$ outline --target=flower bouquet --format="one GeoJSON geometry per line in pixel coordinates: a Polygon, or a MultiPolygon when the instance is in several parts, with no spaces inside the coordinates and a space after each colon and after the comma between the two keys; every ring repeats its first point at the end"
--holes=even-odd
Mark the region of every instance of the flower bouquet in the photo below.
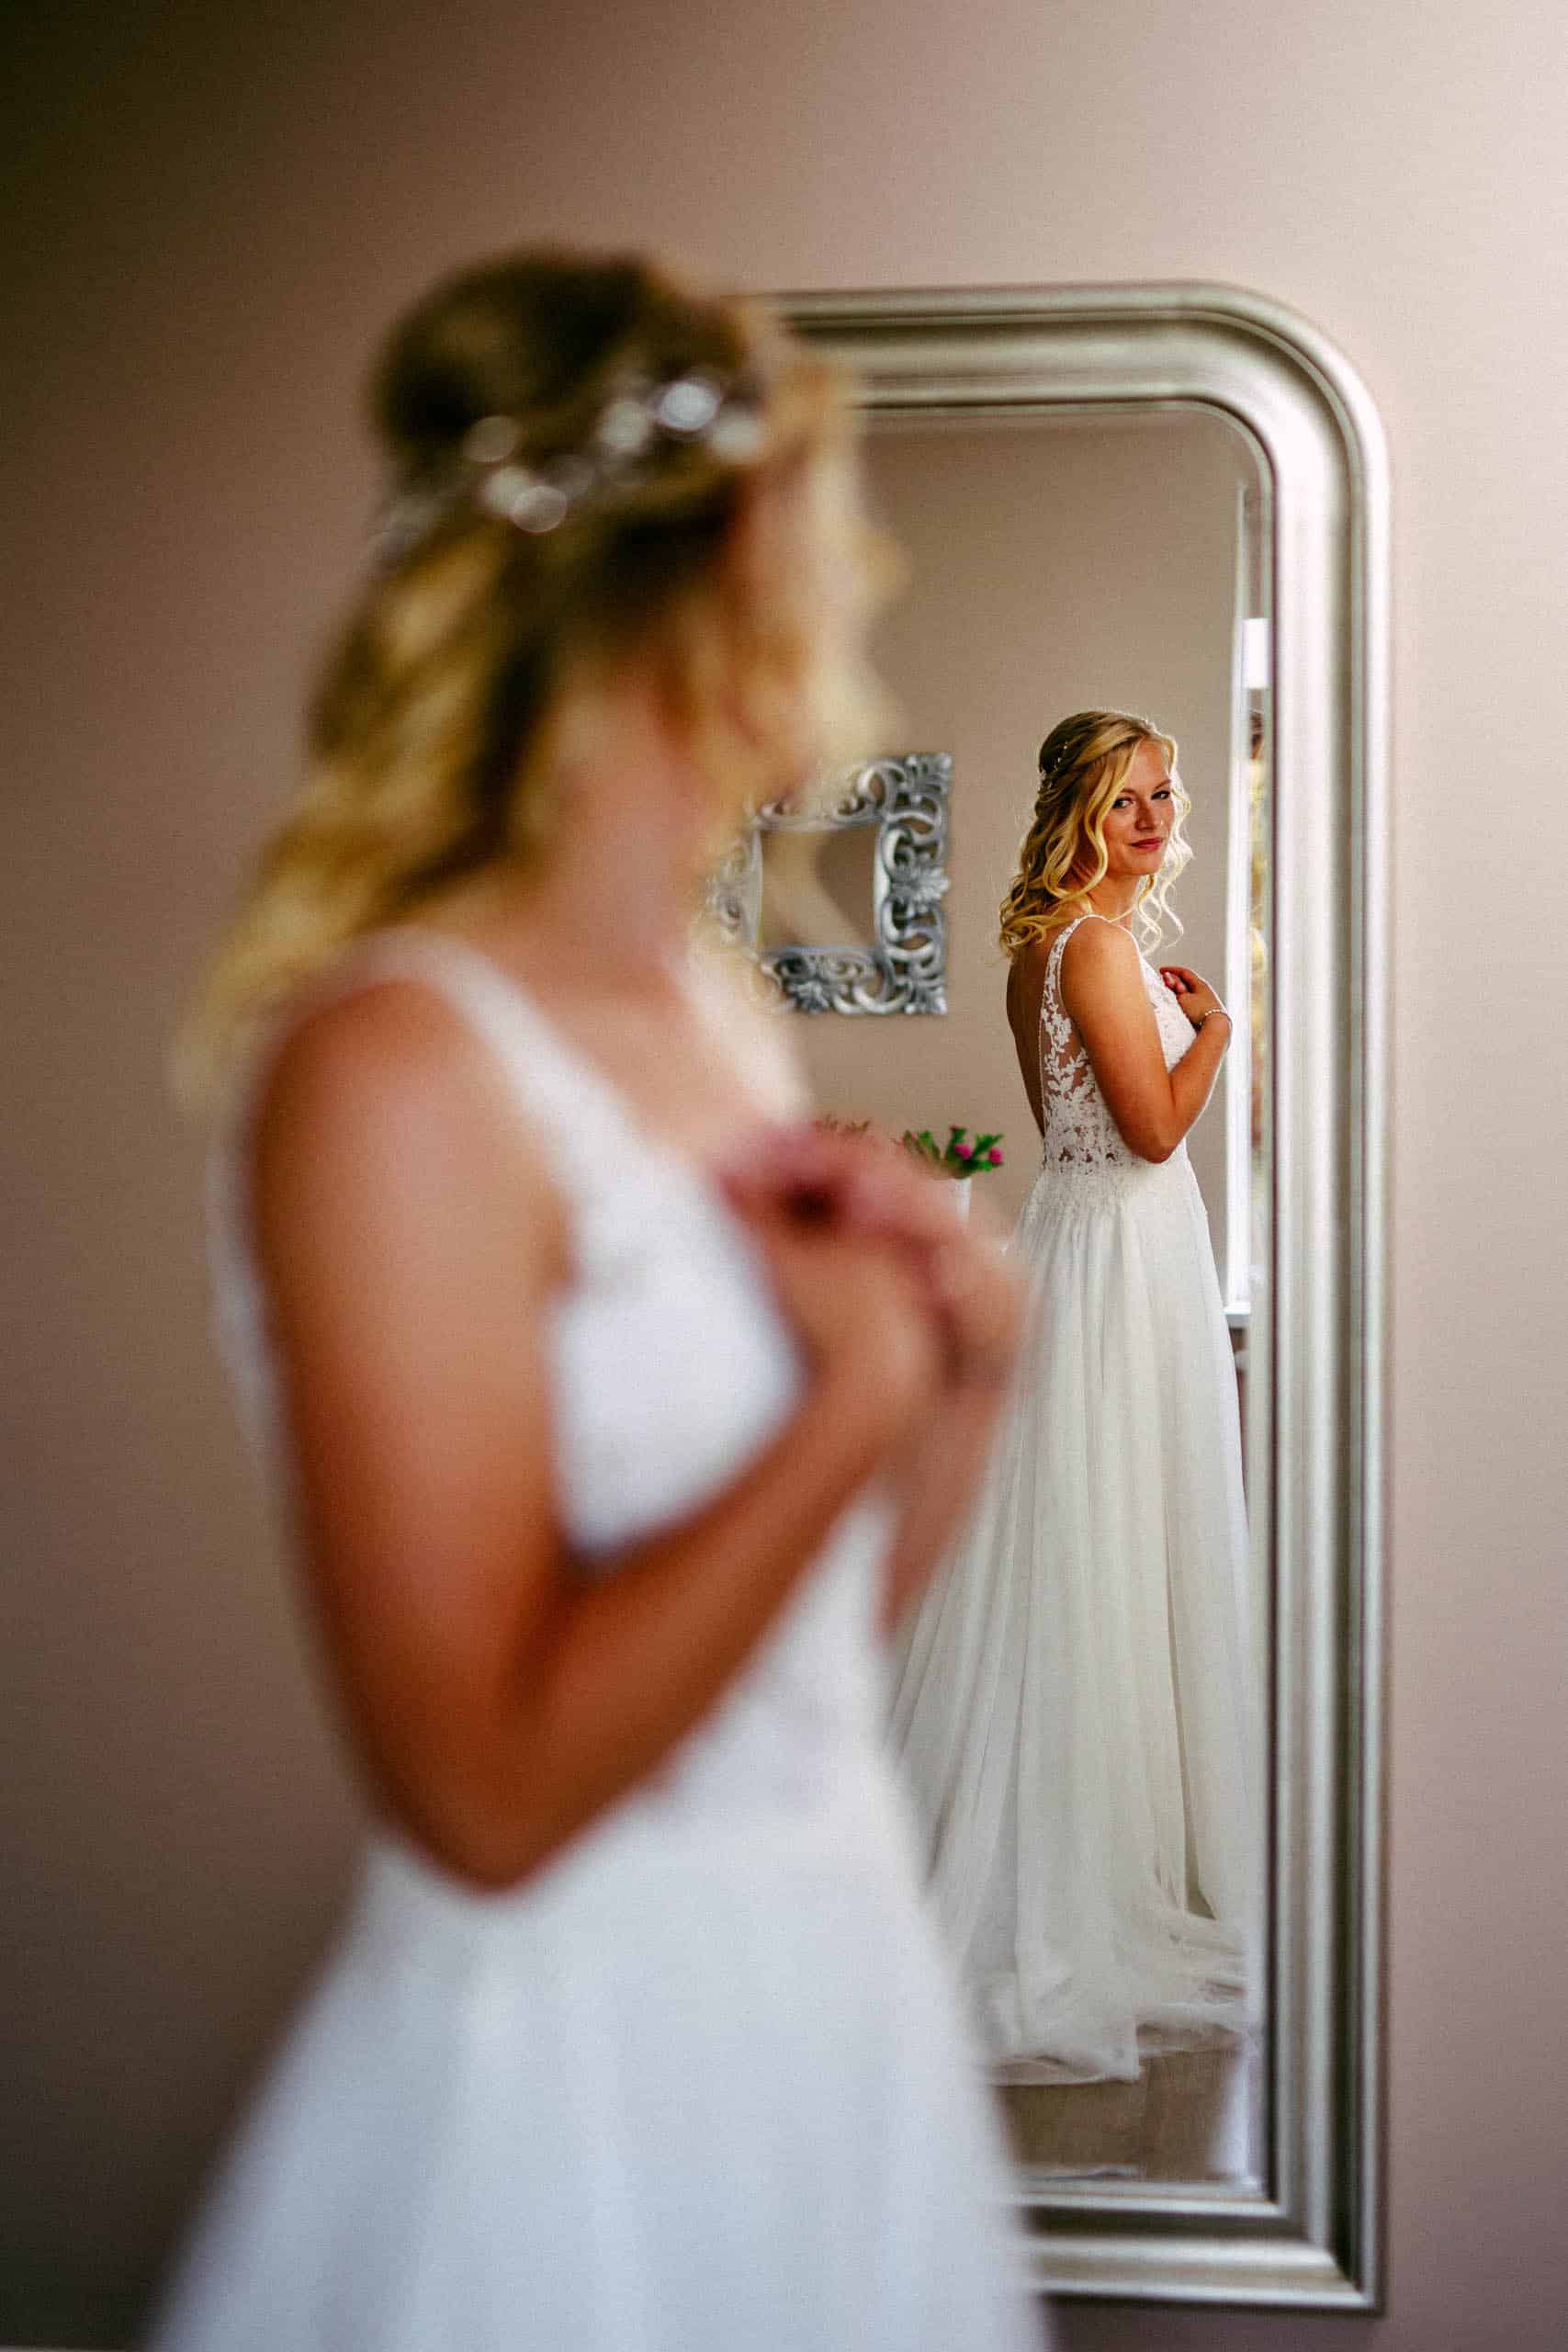
{"type": "Polygon", "coordinates": [[[854,1121],[822,1114],[814,1123],[826,1131],[864,1140],[879,1149],[905,1149],[931,1175],[953,1179],[957,1186],[949,1196],[960,1222],[966,1222],[971,1197],[966,1181],[1003,1164],[1000,1133],[976,1132],[973,1136],[965,1126],[951,1125],[945,1145],[939,1145],[930,1130],[905,1130],[897,1142],[884,1131],[874,1129],[869,1120],[854,1121]]]}
{"type": "Polygon", "coordinates": [[[973,1136],[965,1126],[952,1125],[945,1145],[939,1146],[931,1130],[905,1130],[898,1142],[931,1170],[962,1182],[1003,1164],[1000,1133],[977,1132],[973,1136]]]}

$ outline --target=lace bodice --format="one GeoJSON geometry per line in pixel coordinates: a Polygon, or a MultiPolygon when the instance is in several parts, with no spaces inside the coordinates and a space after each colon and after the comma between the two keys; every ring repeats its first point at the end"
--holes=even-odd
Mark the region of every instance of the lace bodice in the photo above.
{"type": "MultiPolygon", "coordinates": [[[[1041,1005],[1039,1041],[1043,1124],[1043,1165],[1048,1170],[1100,1170],[1133,1175],[1152,1166],[1133,1152],[1121,1135],[1061,994],[1061,969],[1066,944],[1082,922],[1101,918],[1079,917],[1061,930],[1050,952],[1041,1005]]],[[[1140,954],[1140,966],[1158,1031],[1167,1069],[1173,1069],[1190,1048],[1196,1033],[1161,978],[1140,954]]],[[[1187,1149],[1184,1142],[1170,1158],[1184,1162],[1187,1149]]]]}
{"type": "MultiPolygon", "coordinates": [[[[378,934],[350,954],[326,992],[388,977],[414,978],[435,989],[492,1048],[570,1209],[575,1277],[558,1299],[549,1333],[558,1510],[583,1573],[603,1573],[621,1548],[703,1507],[776,1432],[795,1405],[803,1374],[755,1248],[717,1192],[680,1152],[649,1134],[607,1079],[566,1043],[527,996],[481,954],[444,934],[412,930],[378,934]]],[[[748,1751],[770,1783],[796,1781],[814,1747],[874,1727],[881,1709],[873,1635],[884,1513],[868,1499],[847,1512],[781,1624],[706,1731],[687,1746],[692,1767],[709,1750],[712,1770],[694,1773],[717,1790],[756,1779],[736,1770],[738,1747],[748,1751]]],[[[289,1452],[244,1209],[244,1106],[211,1165],[210,1232],[220,1343],[271,1474],[287,1491],[289,1452]]]]}

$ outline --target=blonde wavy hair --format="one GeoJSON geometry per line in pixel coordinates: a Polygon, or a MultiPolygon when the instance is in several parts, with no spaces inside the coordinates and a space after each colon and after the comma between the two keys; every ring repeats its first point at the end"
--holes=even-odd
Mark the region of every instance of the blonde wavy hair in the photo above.
{"type": "Polygon", "coordinates": [[[409,916],[495,865],[536,867],[557,839],[560,756],[598,687],[623,663],[649,662],[671,720],[713,791],[716,832],[807,765],[864,753],[878,723],[875,688],[853,629],[830,638],[820,618],[826,565],[863,606],[874,600],[877,548],[853,496],[852,411],[843,382],[754,304],[694,289],[648,259],[545,251],[503,257],[443,282],[394,327],[371,380],[371,407],[398,513],[427,503],[430,520],[370,571],[323,662],[309,711],[307,775],[293,808],[269,843],[175,1044],[175,1080],[187,1102],[205,1102],[261,1017],[357,936],[409,916]],[[444,497],[484,419],[515,427],[514,461],[532,469],[574,460],[627,381],[658,387],[689,376],[744,390],[752,422],[749,445],[694,433],[580,502],[560,526],[531,533],[469,496],[444,497]],[[783,520],[750,565],[733,560],[742,500],[774,486],[783,520]]]}
{"type": "Polygon", "coordinates": [[[1122,789],[1134,759],[1145,742],[1160,746],[1171,773],[1177,812],[1159,872],[1141,886],[1134,916],[1145,949],[1152,953],[1169,931],[1179,936],[1182,927],[1168,901],[1168,892],[1192,855],[1181,826],[1191,806],[1177,775],[1178,743],[1147,720],[1130,713],[1097,709],[1078,712],[1060,721],[1046,737],[1039,754],[1039,786],[1030,826],[1021,845],[1016,874],[1001,904],[999,944],[1010,958],[1090,910],[1089,894],[1105,876],[1109,863],[1103,831],[1105,816],[1122,789]]]}

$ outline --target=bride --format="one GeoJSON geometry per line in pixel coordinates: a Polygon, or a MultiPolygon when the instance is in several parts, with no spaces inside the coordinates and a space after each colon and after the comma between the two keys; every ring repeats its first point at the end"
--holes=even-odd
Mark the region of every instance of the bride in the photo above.
{"type": "Polygon", "coordinates": [[[1009,2081],[1136,2078],[1142,2054],[1246,2025],[1255,1844],[1246,1624],[1247,1557],[1235,1378],[1203,1206],[1183,1140],[1206,1105],[1229,1041],[1230,1020],[1213,988],[1184,966],[1151,967],[1138,941],[1157,944],[1169,886],[1189,858],[1174,741],[1138,718],[1089,710],[1062,720],[1042,745],[1036,808],[1001,914],[1009,1019],[1044,1150],[1013,1242],[1030,1284],[1030,1330],[987,1487],[949,1574],[931,1589],[912,1626],[895,1695],[893,1730],[923,1816],[937,1905],[973,1994],[996,2069],[1009,2081]]]}
{"type": "Polygon", "coordinates": [[[861,706],[867,569],[842,393],[766,316],[629,258],[533,253],[488,264],[437,288],[393,332],[376,387],[394,487],[377,553],[315,698],[310,774],[216,964],[189,1042],[223,1109],[214,1170],[220,1306],[243,1392],[269,1446],[326,1675],[374,1819],[358,1894],[216,2182],[159,2314],[158,2352],[498,2352],[506,2347],[1021,2352],[1040,2332],[1011,2259],[1000,2142],[974,2071],[883,1739],[880,1634],[948,1542],[1003,1397],[1016,1318],[1012,1283],[908,1175],[802,1127],[796,1078],[718,974],[685,953],[697,876],[740,806],[796,782],[861,706]]]}

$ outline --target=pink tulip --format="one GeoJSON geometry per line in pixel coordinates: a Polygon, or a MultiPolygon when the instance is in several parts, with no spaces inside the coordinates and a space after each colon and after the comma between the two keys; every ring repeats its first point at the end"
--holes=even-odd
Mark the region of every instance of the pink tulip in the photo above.
{"type": "Polygon", "coordinates": [[[1004,1155],[999,1148],[991,1148],[987,1154],[987,1162],[994,1167],[1003,1164],[1004,1155]]]}
{"type": "Polygon", "coordinates": [[[965,1141],[958,1143],[954,1148],[955,1156],[962,1159],[967,1160],[974,1156],[974,1147],[970,1142],[965,1141]]]}

